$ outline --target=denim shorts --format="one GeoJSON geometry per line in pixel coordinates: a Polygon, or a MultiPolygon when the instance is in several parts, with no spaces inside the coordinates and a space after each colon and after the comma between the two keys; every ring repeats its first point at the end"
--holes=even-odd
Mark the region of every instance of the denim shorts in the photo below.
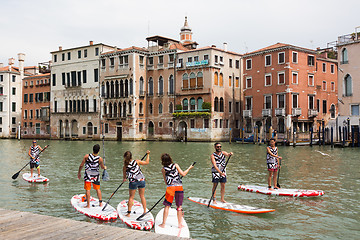
{"type": "Polygon", "coordinates": [[[138,189],[139,188],[145,188],[145,181],[143,180],[144,181],[140,181],[130,182],[129,185],[129,189],[134,190],[138,189]]]}

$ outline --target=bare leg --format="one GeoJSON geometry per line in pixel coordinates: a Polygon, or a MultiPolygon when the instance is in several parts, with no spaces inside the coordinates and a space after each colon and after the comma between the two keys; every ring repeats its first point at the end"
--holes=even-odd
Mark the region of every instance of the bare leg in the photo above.
{"type": "MultiPolygon", "coordinates": [[[[135,189],[133,190],[134,189],[129,189],[129,193],[128,208],[128,212],[131,212],[131,209],[133,205],[133,202],[136,190],[135,189]]],[[[125,216],[129,217],[130,215],[130,213],[127,213],[125,216]]]]}
{"type": "Polygon", "coordinates": [[[158,226],[164,228],[165,226],[166,220],[168,216],[169,212],[169,210],[170,206],[165,206],[164,211],[163,218],[163,222],[158,226]]]}
{"type": "MultiPolygon", "coordinates": [[[[100,189],[96,189],[97,195],[99,200],[102,200],[102,196],[101,191],[100,189]]],[[[100,208],[102,206],[102,202],[100,202],[99,204],[100,208]]]]}
{"type": "MultiPolygon", "coordinates": [[[[182,225],[183,211],[181,210],[177,210],[178,225],[178,228],[182,228],[184,226],[182,225]]],[[[177,209],[182,209],[182,206],[178,206],[180,207],[177,207],[177,209]]]]}
{"type": "Polygon", "coordinates": [[[225,189],[225,182],[220,183],[221,185],[221,202],[226,203],[225,199],[224,201],[225,189]]]}
{"type": "Polygon", "coordinates": [[[274,185],[274,189],[278,189],[277,184],[277,171],[273,173],[273,179],[274,185]]]}
{"type": "Polygon", "coordinates": [[[30,168],[31,174],[31,179],[33,176],[33,168],[30,168]]]}
{"type": "Polygon", "coordinates": [[[269,171],[268,180],[268,186],[270,187],[269,190],[273,190],[275,189],[271,188],[271,180],[273,173],[272,171],[269,171]]]}
{"type": "Polygon", "coordinates": [[[142,206],[143,204],[144,214],[146,211],[146,205],[145,192],[145,188],[139,188],[138,191],[139,191],[139,195],[141,200],[142,206]]]}
{"type": "Polygon", "coordinates": [[[216,190],[215,190],[218,184],[219,183],[213,183],[213,188],[212,189],[213,197],[212,195],[213,199],[213,203],[216,204],[217,202],[216,201],[216,197],[215,199],[216,195],[216,190]]]}
{"type": "Polygon", "coordinates": [[[40,165],[37,169],[38,175],[40,178],[40,165]]]}
{"type": "Polygon", "coordinates": [[[86,198],[87,204],[86,208],[90,208],[90,190],[86,190],[86,198]]]}

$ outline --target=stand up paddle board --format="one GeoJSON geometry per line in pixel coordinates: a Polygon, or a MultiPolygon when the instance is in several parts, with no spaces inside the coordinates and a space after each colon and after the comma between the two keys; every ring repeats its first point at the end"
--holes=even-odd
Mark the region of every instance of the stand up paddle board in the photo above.
{"type": "Polygon", "coordinates": [[[125,216],[127,214],[128,208],[128,203],[127,205],[128,200],[123,200],[118,204],[117,209],[119,217],[125,224],[131,228],[141,230],[150,230],[154,225],[154,218],[152,214],[150,213],[146,214],[141,220],[136,220],[138,217],[144,213],[143,205],[139,202],[135,200],[134,199],[134,204],[132,207],[131,212],[129,217],[125,216]]]}
{"type": "Polygon", "coordinates": [[[95,198],[91,197],[90,198],[90,208],[85,208],[87,204],[86,200],[85,199],[85,194],[79,194],[81,195],[76,195],[72,197],[71,202],[72,206],[79,212],[89,217],[101,220],[106,221],[116,220],[118,215],[117,212],[111,205],[107,205],[103,212],[102,210],[106,203],[103,202],[103,206],[99,207],[99,200],[95,198]],[[84,199],[85,201],[82,200],[84,199]]]}
{"type": "Polygon", "coordinates": [[[155,233],[168,235],[186,238],[190,238],[190,234],[188,226],[184,218],[182,223],[183,227],[179,229],[178,226],[177,212],[178,211],[173,208],[169,208],[169,214],[166,221],[165,226],[164,228],[158,226],[162,223],[163,219],[164,208],[159,211],[160,212],[156,215],[155,222],[155,233]]]}
{"type": "Polygon", "coordinates": [[[320,196],[324,195],[324,192],[320,190],[311,190],[291,189],[285,189],[281,188],[279,189],[269,190],[267,187],[250,185],[239,185],[238,188],[240,190],[252,192],[265,194],[268,195],[282,196],[303,197],[313,197],[320,196]]]}
{"type": "Polygon", "coordinates": [[[24,173],[22,176],[25,181],[33,183],[44,183],[49,181],[49,179],[45,177],[40,175],[39,177],[37,173],[34,173],[32,178],[31,176],[30,178],[31,174],[31,173],[24,173]]]}
{"type": "MultiPolygon", "coordinates": [[[[224,203],[217,201],[216,205],[215,203],[214,205],[213,200],[209,206],[215,209],[219,209],[234,212],[240,213],[253,214],[266,213],[275,211],[275,209],[268,209],[253,207],[244,205],[240,205],[232,203],[226,202],[228,203],[224,203]]],[[[209,202],[209,199],[198,198],[192,197],[188,197],[188,200],[202,205],[206,205],[207,206],[209,202]]]]}

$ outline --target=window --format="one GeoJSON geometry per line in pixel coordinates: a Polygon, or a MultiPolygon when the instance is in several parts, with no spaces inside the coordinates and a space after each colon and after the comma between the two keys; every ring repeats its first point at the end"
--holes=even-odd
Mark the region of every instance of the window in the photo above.
{"type": "Polygon", "coordinates": [[[187,111],[188,109],[188,99],[187,98],[183,99],[183,103],[182,101],[183,105],[183,110],[187,111]]]}
{"type": "Polygon", "coordinates": [[[326,81],[323,81],[322,84],[322,90],[325,91],[327,90],[327,85],[326,81]]]}
{"type": "MultiPolygon", "coordinates": [[[[169,63],[173,63],[174,61],[174,54],[169,54],[169,63]]],[[[140,60],[141,58],[142,57],[143,59],[143,56],[141,56],[140,55],[140,60]]],[[[141,63],[142,63],[142,62],[141,61],[141,63]]]]}
{"type": "Polygon", "coordinates": [[[265,58],[265,66],[271,66],[271,55],[266,55],[265,58]]]}
{"type": "Polygon", "coordinates": [[[52,74],[52,86],[56,86],[56,74],[52,74]]]}
{"type": "Polygon", "coordinates": [[[209,55],[204,55],[203,59],[205,60],[209,60],[209,55]]]}
{"type": "Polygon", "coordinates": [[[218,119],[215,119],[214,122],[214,128],[217,128],[218,126],[218,119]]]}
{"type": "Polygon", "coordinates": [[[217,86],[218,84],[218,74],[216,71],[214,74],[214,85],[217,86]]]}
{"type": "Polygon", "coordinates": [[[220,101],[220,112],[224,112],[224,100],[221,96],[220,101]]]}
{"type": "Polygon", "coordinates": [[[194,62],[198,62],[199,60],[199,56],[194,56],[194,62]]]}
{"type": "Polygon", "coordinates": [[[223,64],[223,57],[221,56],[220,55],[219,60],[220,64],[223,64]]]}
{"type": "Polygon", "coordinates": [[[184,73],[186,74],[183,74],[182,78],[183,86],[182,85],[183,89],[188,89],[189,87],[188,74],[184,73]]]}
{"type": "Polygon", "coordinates": [[[215,64],[218,64],[218,57],[219,56],[215,55],[215,64]]]}
{"type": "Polygon", "coordinates": [[[12,102],[12,112],[16,112],[16,102],[12,102]]]}
{"type": "Polygon", "coordinates": [[[314,75],[310,74],[308,76],[308,85],[310,86],[314,86],[314,75]]]}
{"type": "Polygon", "coordinates": [[[169,127],[172,128],[173,126],[173,122],[171,120],[169,123],[169,127]]]}
{"type": "Polygon", "coordinates": [[[294,63],[298,63],[298,53],[296,52],[292,52],[292,62],[294,63]]]}
{"type": "Polygon", "coordinates": [[[84,52],[84,58],[87,58],[87,49],[85,49],[84,52]]]}
{"type": "Polygon", "coordinates": [[[4,111],[3,110],[3,102],[0,102],[0,112],[4,111]]]}
{"type": "Polygon", "coordinates": [[[252,88],[252,78],[251,77],[247,77],[246,80],[246,88],[252,88]]]}
{"type": "Polygon", "coordinates": [[[284,72],[280,72],[279,74],[278,72],[278,83],[279,85],[284,84],[285,84],[285,73],[284,72]]]}
{"type": "Polygon", "coordinates": [[[197,75],[197,87],[203,87],[203,73],[202,72],[198,72],[197,75]]]}
{"type": "Polygon", "coordinates": [[[27,103],[28,101],[28,94],[24,94],[24,103],[27,103]]]}
{"type": "Polygon", "coordinates": [[[109,63],[110,67],[112,67],[113,68],[115,63],[115,59],[116,58],[113,57],[109,58],[110,65],[109,63]]]}
{"type": "Polygon", "coordinates": [[[236,113],[239,113],[240,111],[240,102],[236,102],[235,105],[235,109],[236,113]]]}
{"type": "Polygon", "coordinates": [[[296,72],[292,72],[292,84],[298,84],[298,73],[296,72]]]}
{"type": "Polygon", "coordinates": [[[190,128],[195,128],[195,119],[190,119],[190,128]]]}
{"type": "Polygon", "coordinates": [[[3,75],[0,75],[0,82],[3,82],[3,75]]]}
{"type": "Polygon", "coordinates": [[[343,50],[342,48],[341,55],[341,62],[339,63],[343,64],[347,64],[348,62],[348,52],[346,48],[344,48],[343,50]]]}
{"type": "Polygon", "coordinates": [[[104,69],[105,69],[106,65],[106,59],[101,59],[101,68],[104,69]]]}
{"type": "Polygon", "coordinates": [[[54,62],[57,62],[57,55],[55,53],[54,58],[54,62]]]}
{"type": "Polygon", "coordinates": [[[149,96],[153,96],[154,93],[153,88],[153,80],[151,76],[149,79],[148,85],[149,87],[149,94],[148,92],[149,96]]]}
{"type": "Polygon", "coordinates": [[[12,117],[12,124],[16,124],[16,117],[12,117]]]}
{"type": "Polygon", "coordinates": [[[232,113],[232,102],[230,100],[228,104],[229,108],[229,113],[232,113]]]}
{"type": "Polygon", "coordinates": [[[16,80],[16,75],[12,75],[12,82],[15,82],[16,80]]]}
{"type": "Polygon", "coordinates": [[[309,103],[308,104],[309,109],[312,109],[310,110],[314,109],[314,103],[315,105],[314,99],[314,95],[309,95],[308,98],[309,103]]]}
{"type": "Polygon", "coordinates": [[[229,59],[229,67],[232,68],[233,66],[233,60],[231,59],[229,59]]]}
{"type": "Polygon", "coordinates": [[[204,122],[204,128],[209,128],[209,119],[205,119],[203,120],[204,122]]]}
{"type": "Polygon", "coordinates": [[[280,52],[279,54],[278,52],[278,64],[282,64],[285,63],[285,53],[284,52],[280,52]]]}
{"type": "Polygon", "coordinates": [[[322,72],[326,73],[326,63],[322,63],[322,72]]]}
{"type": "Polygon", "coordinates": [[[67,55],[67,60],[71,60],[71,52],[68,52],[67,55]]]}
{"type": "Polygon", "coordinates": [[[78,50],[78,58],[81,58],[81,50],[78,50]]]}
{"type": "Polygon", "coordinates": [[[359,110],[359,105],[351,105],[351,114],[352,116],[356,116],[360,115],[359,110]]]}
{"type": "Polygon", "coordinates": [[[159,103],[158,110],[159,114],[162,114],[163,112],[163,107],[162,103],[159,103]]]}
{"type": "Polygon", "coordinates": [[[331,74],[334,74],[335,72],[335,65],[333,64],[330,65],[331,74]]]}
{"type": "Polygon", "coordinates": [[[308,62],[308,66],[314,66],[315,62],[315,59],[313,55],[308,55],[308,60],[307,58],[308,62]]]}
{"type": "Polygon", "coordinates": [[[139,132],[141,133],[143,130],[143,123],[139,123],[139,132]]]}
{"type": "Polygon", "coordinates": [[[325,100],[323,100],[323,107],[322,105],[323,109],[323,114],[326,114],[327,112],[327,101],[325,100]]]}
{"type": "Polygon", "coordinates": [[[99,48],[97,48],[99,47],[95,48],[95,56],[98,56],[99,54],[99,48]]]}
{"type": "Polygon", "coordinates": [[[202,110],[203,99],[200,97],[197,99],[197,108],[198,110],[202,110]]]}
{"type": "Polygon", "coordinates": [[[159,122],[158,125],[161,129],[163,125],[162,122],[159,122]]]}
{"type": "Polygon", "coordinates": [[[293,94],[292,97],[292,108],[298,108],[298,94],[293,94]]]}
{"type": "Polygon", "coordinates": [[[187,62],[192,62],[192,57],[188,57],[187,60],[187,62]]]}
{"type": "Polygon", "coordinates": [[[271,78],[272,78],[271,72],[270,74],[265,74],[265,86],[271,86],[272,82],[271,78]]]}
{"type": "Polygon", "coordinates": [[[344,83],[344,96],[352,96],[352,78],[349,74],[345,76],[344,83]]]}
{"type": "Polygon", "coordinates": [[[272,97],[271,95],[267,95],[265,96],[264,97],[264,109],[271,109],[272,107],[272,97]]]}
{"type": "Polygon", "coordinates": [[[173,104],[174,103],[170,102],[169,107],[169,113],[173,113],[173,104]]]}
{"type": "Polygon", "coordinates": [[[246,62],[246,70],[248,70],[252,69],[252,59],[247,59],[246,62]]]}
{"type": "Polygon", "coordinates": [[[218,112],[219,108],[219,102],[218,97],[215,97],[214,102],[214,111],[217,112],[218,112]]]}
{"type": "Polygon", "coordinates": [[[320,111],[320,99],[317,99],[317,108],[316,108],[319,113],[320,111]]]}
{"type": "Polygon", "coordinates": [[[94,82],[98,82],[99,80],[99,73],[98,69],[94,69],[94,82]]]}
{"type": "Polygon", "coordinates": [[[219,78],[219,86],[222,87],[223,87],[223,73],[220,73],[219,78]]]}
{"type": "Polygon", "coordinates": [[[33,119],[33,110],[30,110],[30,114],[29,119],[33,119]]]}
{"type": "Polygon", "coordinates": [[[65,61],[65,53],[62,53],[62,61],[65,61]]]}
{"type": "Polygon", "coordinates": [[[196,88],[196,77],[195,73],[192,72],[190,75],[190,88],[192,89],[196,88]]]}
{"type": "Polygon", "coordinates": [[[219,128],[223,128],[223,119],[219,119],[219,128]]]}
{"type": "Polygon", "coordinates": [[[235,80],[235,87],[238,88],[239,87],[240,81],[239,77],[236,77],[235,80]]]}
{"type": "Polygon", "coordinates": [[[235,61],[236,69],[239,69],[240,67],[240,61],[238,60],[235,61]]]}
{"type": "Polygon", "coordinates": [[[335,82],[331,82],[331,91],[334,92],[335,92],[335,82]]]}
{"type": "Polygon", "coordinates": [[[33,102],[33,94],[29,94],[29,101],[30,103],[33,102]]]}
{"type": "Polygon", "coordinates": [[[278,101],[278,108],[283,108],[281,109],[285,108],[285,94],[279,94],[277,95],[278,101]]]}
{"type": "Polygon", "coordinates": [[[14,87],[12,87],[12,95],[16,95],[16,88],[14,87]]]}
{"type": "Polygon", "coordinates": [[[153,57],[149,57],[148,59],[149,65],[153,65],[154,64],[153,59],[153,57]]]}
{"type": "Polygon", "coordinates": [[[233,86],[232,85],[232,78],[233,77],[229,76],[229,87],[233,86]]]}

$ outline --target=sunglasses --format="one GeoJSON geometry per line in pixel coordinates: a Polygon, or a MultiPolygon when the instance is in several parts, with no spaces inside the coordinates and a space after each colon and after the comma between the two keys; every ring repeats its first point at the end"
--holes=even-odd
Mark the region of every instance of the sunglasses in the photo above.
{"type": "Polygon", "coordinates": [[[38,142],[34,142],[32,143],[36,143],[38,142]]]}
{"type": "Polygon", "coordinates": [[[216,148],[221,148],[223,146],[216,146],[216,148]]]}

